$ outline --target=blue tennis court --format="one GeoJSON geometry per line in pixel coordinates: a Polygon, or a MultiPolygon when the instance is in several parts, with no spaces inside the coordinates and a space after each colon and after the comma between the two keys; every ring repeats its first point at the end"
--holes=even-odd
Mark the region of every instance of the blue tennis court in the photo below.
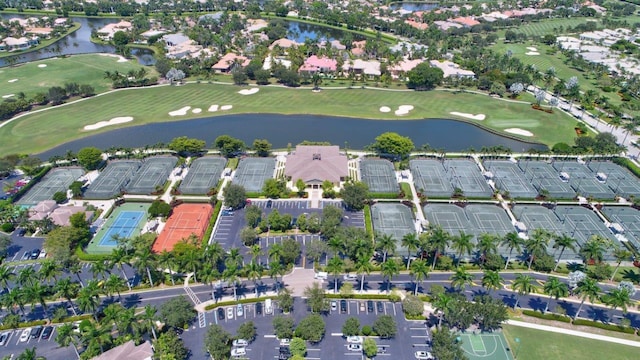
{"type": "Polygon", "coordinates": [[[102,238],[99,243],[99,246],[117,246],[116,238],[130,238],[134,232],[138,229],[140,221],[144,218],[146,212],[140,211],[122,211],[117,216],[113,222],[102,236],[102,238]]]}

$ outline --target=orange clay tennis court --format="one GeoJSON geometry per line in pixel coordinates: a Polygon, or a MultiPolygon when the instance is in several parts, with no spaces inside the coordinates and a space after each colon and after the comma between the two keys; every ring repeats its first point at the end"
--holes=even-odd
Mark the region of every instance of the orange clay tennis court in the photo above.
{"type": "Polygon", "coordinates": [[[158,253],[164,250],[171,251],[177,243],[193,234],[201,239],[207,228],[213,209],[211,205],[207,204],[181,204],[174,208],[171,215],[168,219],[163,230],[153,245],[152,251],[158,253]]]}

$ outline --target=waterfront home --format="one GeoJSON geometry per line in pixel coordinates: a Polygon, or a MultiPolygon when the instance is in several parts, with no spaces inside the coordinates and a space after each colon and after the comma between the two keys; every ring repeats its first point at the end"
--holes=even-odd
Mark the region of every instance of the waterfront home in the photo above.
{"type": "Polygon", "coordinates": [[[232,53],[227,53],[215,64],[212,67],[213,70],[219,73],[229,73],[235,69],[239,67],[244,68],[250,63],[249,59],[243,56],[232,53]]]}
{"type": "Polygon", "coordinates": [[[348,174],[348,160],[346,155],[339,153],[339,146],[314,146],[298,145],[293,153],[287,156],[285,167],[285,176],[294,182],[301,178],[305,182],[306,186],[316,189],[321,189],[323,181],[329,181],[338,187],[341,181],[345,181],[348,174]]]}
{"type": "Polygon", "coordinates": [[[126,21],[122,20],[121,22],[108,24],[103,27],[97,31],[98,37],[104,41],[108,41],[112,40],[115,33],[119,31],[122,31],[127,33],[131,31],[133,27],[131,22],[126,21]]]}
{"type": "Polygon", "coordinates": [[[437,61],[439,60],[430,60],[430,66],[440,68],[443,72],[444,78],[452,77],[463,78],[474,78],[476,74],[472,71],[463,69],[457,64],[447,60],[437,61]]]}
{"type": "Polygon", "coordinates": [[[323,57],[319,57],[314,54],[304,61],[303,65],[299,68],[299,72],[306,72],[311,74],[318,73],[332,73],[336,71],[337,67],[337,60],[322,56],[323,57]]]}

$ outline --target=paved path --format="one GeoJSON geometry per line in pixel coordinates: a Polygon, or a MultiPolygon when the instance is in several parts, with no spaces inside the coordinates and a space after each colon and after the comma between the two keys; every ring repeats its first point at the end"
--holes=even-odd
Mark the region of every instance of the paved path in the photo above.
{"type": "Polygon", "coordinates": [[[586,338],[597,340],[610,342],[619,344],[624,345],[636,347],[640,347],[640,342],[596,334],[589,333],[544,325],[536,324],[513,320],[507,320],[506,324],[521,327],[556,333],[558,333],[586,338]]]}

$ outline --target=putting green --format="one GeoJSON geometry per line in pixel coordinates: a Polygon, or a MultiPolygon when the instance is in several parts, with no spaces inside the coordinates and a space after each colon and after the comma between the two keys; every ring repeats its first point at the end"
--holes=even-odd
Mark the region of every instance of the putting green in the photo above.
{"type": "Polygon", "coordinates": [[[498,100],[482,94],[441,91],[420,92],[377,89],[325,89],[320,92],[313,92],[308,88],[260,87],[259,92],[252,95],[242,95],[238,93],[243,88],[232,85],[196,83],[180,86],[159,86],[147,88],[125,89],[15,119],[0,128],[0,153],[37,153],[68,141],[112,129],[155,122],[173,121],[200,117],[244,113],[315,114],[391,120],[396,119],[455,118],[450,112],[460,112],[486,115],[486,121],[466,120],[501,133],[504,129],[516,127],[531,131],[535,136],[520,138],[552,145],[561,141],[573,144],[575,120],[557,111],[552,114],[531,109],[528,103],[498,100]],[[82,130],[84,126],[115,118],[132,116],[134,121],[105,127],[91,131],[82,130]],[[212,105],[232,105],[231,110],[208,112],[212,105]],[[401,116],[394,113],[402,105],[412,105],[413,109],[401,116]],[[183,109],[183,115],[170,116],[169,113],[183,109]],[[383,106],[388,106],[392,112],[384,113],[379,110],[383,106]],[[193,109],[201,109],[194,113],[193,109]]]}

